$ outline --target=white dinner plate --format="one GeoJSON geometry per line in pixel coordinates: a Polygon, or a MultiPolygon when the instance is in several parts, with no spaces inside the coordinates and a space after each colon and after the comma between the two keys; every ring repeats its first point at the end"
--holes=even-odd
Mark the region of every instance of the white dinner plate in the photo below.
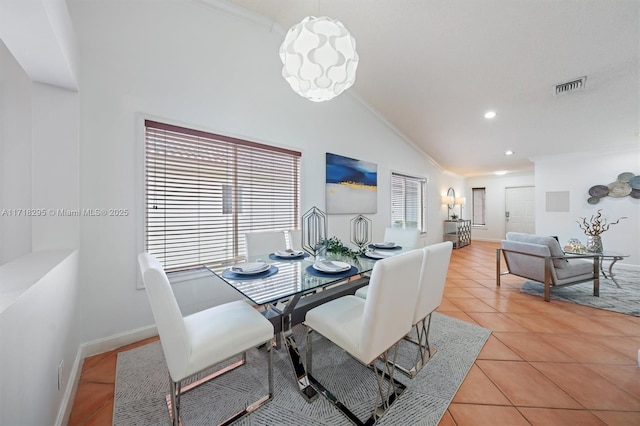
{"type": "Polygon", "coordinates": [[[248,275],[257,274],[265,271],[270,268],[270,264],[263,262],[244,262],[246,263],[241,263],[234,266],[230,268],[231,272],[238,274],[244,275],[248,275]]]}
{"type": "Polygon", "coordinates": [[[365,252],[365,256],[374,259],[383,259],[392,256],[392,254],[378,252],[376,251],[367,251],[369,252],[365,252]]]}
{"type": "Polygon", "coordinates": [[[313,268],[321,272],[328,273],[339,273],[347,271],[351,268],[351,265],[347,263],[338,261],[329,261],[325,260],[323,261],[318,261],[313,264],[313,268]]]}
{"type": "Polygon", "coordinates": [[[304,255],[304,251],[290,250],[279,250],[274,253],[275,256],[282,258],[296,258],[301,257],[304,255]]]}
{"type": "Polygon", "coordinates": [[[382,243],[375,243],[372,245],[376,248],[384,249],[388,249],[396,247],[396,244],[393,242],[384,242],[382,243]]]}

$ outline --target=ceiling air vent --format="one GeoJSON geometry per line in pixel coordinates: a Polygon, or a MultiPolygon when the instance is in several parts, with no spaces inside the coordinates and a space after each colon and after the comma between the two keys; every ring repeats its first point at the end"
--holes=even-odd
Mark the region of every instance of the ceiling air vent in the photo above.
{"type": "Polygon", "coordinates": [[[556,85],[554,95],[556,96],[565,94],[577,91],[583,90],[586,83],[586,75],[577,79],[567,82],[556,85]]]}

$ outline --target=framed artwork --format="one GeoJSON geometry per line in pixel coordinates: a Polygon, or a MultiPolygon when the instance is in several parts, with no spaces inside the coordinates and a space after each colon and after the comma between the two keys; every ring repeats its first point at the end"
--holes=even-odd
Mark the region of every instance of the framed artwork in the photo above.
{"type": "Polygon", "coordinates": [[[350,158],[326,152],[326,209],[328,214],[361,214],[377,212],[377,164],[350,158]]]}

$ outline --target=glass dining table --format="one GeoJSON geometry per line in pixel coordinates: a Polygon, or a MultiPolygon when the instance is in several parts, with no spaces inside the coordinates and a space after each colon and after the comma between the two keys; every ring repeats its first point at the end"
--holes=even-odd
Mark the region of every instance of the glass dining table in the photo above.
{"type": "Polygon", "coordinates": [[[315,257],[305,253],[297,257],[280,257],[273,253],[247,258],[247,264],[258,262],[267,262],[270,268],[256,274],[247,274],[239,273],[242,264],[230,265],[203,265],[256,305],[263,307],[263,313],[274,325],[276,336],[275,347],[280,348],[284,344],[291,360],[292,367],[302,394],[310,401],[317,397],[317,392],[310,384],[291,328],[303,322],[307,311],[328,301],[349,294],[353,294],[359,288],[368,284],[369,278],[365,274],[371,271],[378,259],[361,256],[353,258],[328,254],[324,260],[334,265],[348,265],[348,270],[337,272],[324,272],[314,267],[315,257]]]}

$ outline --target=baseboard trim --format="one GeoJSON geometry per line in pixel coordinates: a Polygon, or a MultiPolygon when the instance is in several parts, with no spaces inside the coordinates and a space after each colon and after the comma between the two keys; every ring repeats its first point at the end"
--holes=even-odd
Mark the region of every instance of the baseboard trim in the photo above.
{"type": "Polygon", "coordinates": [[[155,325],[152,325],[131,330],[80,344],[74,362],[56,420],[55,425],[60,426],[68,424],[76,395],[84,361],[88,357],[107,352],[138,341],[157,336],[157,329],[155,325]]]}

